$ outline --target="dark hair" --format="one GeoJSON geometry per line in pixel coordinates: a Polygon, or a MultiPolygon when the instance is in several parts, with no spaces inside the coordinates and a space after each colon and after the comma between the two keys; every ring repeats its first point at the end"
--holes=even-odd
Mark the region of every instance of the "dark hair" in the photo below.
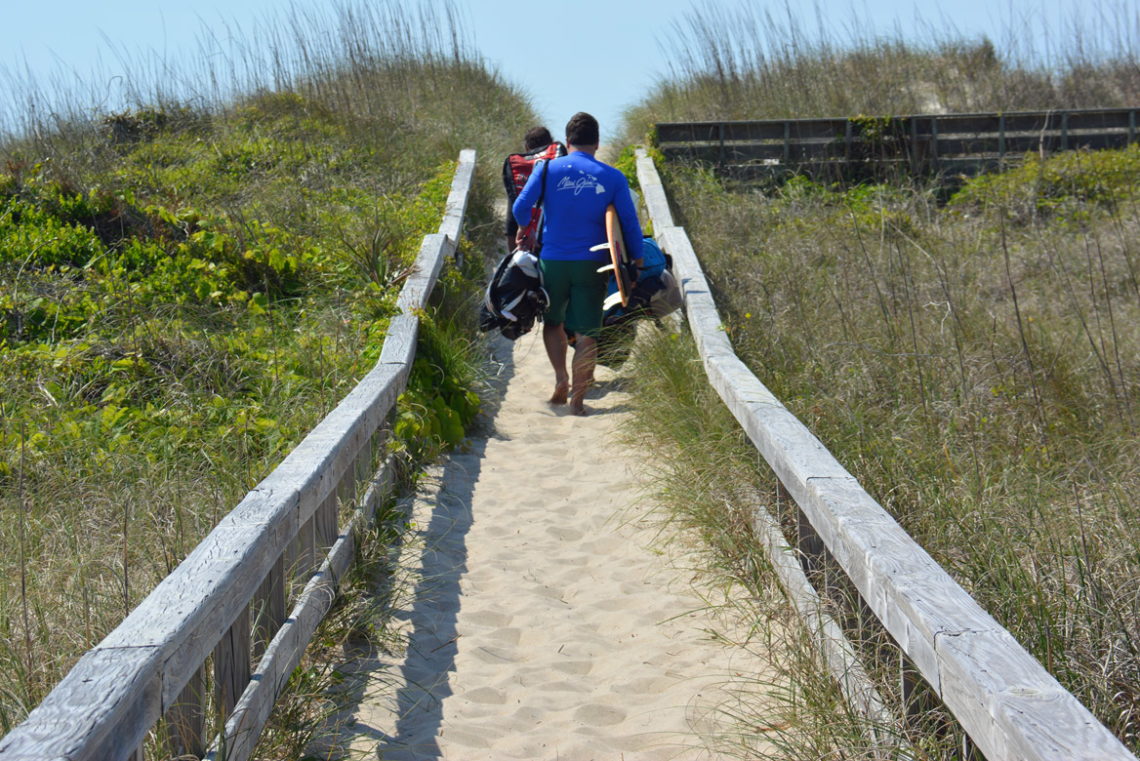
{"type": "Polygon", "coordinates": [[[569,121],[566,126],[566,138],[569,145],[580,146],[598,145],[599,141],[599,126],[597,120],[591,115],[585,112],[577,112],[569,121]]]}
{"type": "Polygon", "coordinates": [[[554,141],[550,131],[544,126],[536,126],[529,130],[524,137],[524,150],[531,151],[549,145],[554,141]]]}

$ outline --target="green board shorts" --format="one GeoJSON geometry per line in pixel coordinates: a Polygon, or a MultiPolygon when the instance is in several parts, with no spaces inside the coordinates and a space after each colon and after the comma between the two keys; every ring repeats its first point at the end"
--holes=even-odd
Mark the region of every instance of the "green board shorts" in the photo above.
{"type": "Polygon", "coordinates": [[[550,305],[544,315],[544,321],[551,324],[564,324],[569,331],[596,338],[601,331],[603,304],[609,274],[596,272],[601,263],[594,260],[548,260],[540,258],[540,265],[543,273],[544,285],[550,299],[550,305]]]}

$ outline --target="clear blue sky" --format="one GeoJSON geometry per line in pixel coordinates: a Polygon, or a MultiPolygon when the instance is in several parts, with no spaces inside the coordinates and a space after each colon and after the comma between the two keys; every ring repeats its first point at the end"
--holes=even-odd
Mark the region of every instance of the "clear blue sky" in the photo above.
{"type": "MultiPolygon", "coordinates": [[[[624,0],[577,0],[552,3],[511,0],[454,0],[455,7],[469,25],[472,41],[487,62],[531,95],[535,106],[558,136],[568,117],[578,110],[590,111],[602,121],[603,137],[616,128],[623,108],[635,102],[669,69],[671,32],[695,8],[704,8],[707,3],[682,0],[631,2],[624,0]]],[[[29,71],[48,92],[58,89],[52,82],[81,77],[88,81],[98,65],[108,81],[118,68],[116,50],[133,56],[148,50],[174,58],[194,51],[204,25],[218,32],[234,26],[249,30],[283,4],[280,0],[28,0],[8,0],[3,11],[5,32],[0,39],[0,73],[29,71]]],[[[853,27],[861,37],[870,32],[929,38],[930,28],[951,28],[970,38],[987,32],[999,46],[1007,30],[1042,23],[1052,30],[1064,29],[1075,13],[1095,14],[1087,0],[953,0],[938,4],[899,0],[799,0],[753,1],[751,5],[784,18],[790,5],[809,29],[815,27],[818,14],[843,39],[853,27]]],[[[1135,16],[1138,0],[1094,0],[1093,9],[1108,9],[1108,17],[1135,16]]],[[[0,76],[0,116],[14,107],[6,79],[0,76]]],[[[335,0],[308,0],[296,3],[299,8],[332,7],[335,0]]]]}

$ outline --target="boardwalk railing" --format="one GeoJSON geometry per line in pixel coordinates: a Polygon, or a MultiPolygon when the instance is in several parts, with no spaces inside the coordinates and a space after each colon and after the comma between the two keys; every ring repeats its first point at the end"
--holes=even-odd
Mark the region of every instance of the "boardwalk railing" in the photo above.
{"type": "Polygon", "coordinates": [[[1073,149],[1122,148],[1137,141],[1137,108],[1089,110],[744,121],[661,123],[656,125],[658,146],[667,159],[681,158],[714,164],[724,172],[745,178],[774,177],[796,172],[837,177],[863,173],[973,174],[1002,166],[1031,152],[1041,155],[1073,149]]]}
{"type": "Polygon", "coordinates": [[[756,531],[765,543],[790,598],[805,617],[816,638],[827,646],[827,661],[854,705],[874,721],[883,709],[833,622],[810,602],[816,592],[808,587],[801,567],[822,563],[826,551],[857,591],[861,599],[987,759],[1018,761],[1137,761],[1125,747],[1003,628],[970,597],[890,516],[734,354],[686,231],[674,224],[663,187],[653,163],[642,150],[637,160],[638,180],[657,235],[672,259],[684,293],[687,318],[710,382],[776,474],[782,489],[796,502],[800,515],[797,546],[790,548],[772,517],[758,510],[756,531]]]}
{"type": "Polygon", "coordinates": [[[386,455],[387,422],[396,400],[405,387],[415,354],[419,319],[445,259],[455,253],[473,177],[475,151],[462,151],[439,233],[424,236],[413,275],[405,282],[377,364],[327,417],[140,603],[116,629],[83,657],[26,720],[0,741],[0,760],[15,761],[54,759],[105,761],[140,760],[146,735],[164,718],[170,754],[242,761],[249,757],[274,704],[336,594],[338,583],[353,559],[356,531],[367,522],[392,483],[392,461],[386,455]],[[212,708],[225,717],[224,731],[210,743],[205,717],[212,708]],[[356,507],[347,525],[338,528],[338,512],[350,502],[356,507]],[[213,668],[213,694],[207,695],[207,659],[213,668]]]}

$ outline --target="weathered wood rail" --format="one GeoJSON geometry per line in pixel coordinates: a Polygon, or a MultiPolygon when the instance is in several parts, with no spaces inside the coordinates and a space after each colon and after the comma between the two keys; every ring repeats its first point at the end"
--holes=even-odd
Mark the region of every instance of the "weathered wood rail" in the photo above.
{"type": "Polygon", "coordinates": [[[1054,111],[746,121],[720,121],[656,124],[657,144],[667,159],[680,158],[708,163],[731,175],[751,179],[798,173],[836,177],[854,174],[896,172],[918,176],[972,174],[1001,167],[1030,153],[1042,155],[1079,148],[1091,149],[1122,148],[1137,141],[1137,108],[1054,111]]]}
{"type": "Polygon", "coordinates": [[[84,656],[26,720],[0,741],[2,761],[119,761],[141,759],[147,735],[163,719],[170,754],[239,761],[249,757],[279,695],[336,594],[337,585],[352,561],[358,529],[370,519],[392,482],[392,460],[385,455],[388,422],[396,400],[405,387],[415,354],[419,323],[416,312],[425,306],[445,259],[455,254],[472,182],[476,152],[462,151],[439,232],[424,237],[415,266],[397,299],[401,314],[392,319],[377,364],[327,417],[264,479],[215,528],[106,638],[84,656]],[[224,730],[212,739],[207,737],[207,711],[217,711],[224,719],[224,730]],[[345,526],[338,526],[339,513],[351,502],[355,508],[345,526]],[[213,669],[213,689],[208,692],[207,663],[213,669]]]}
{"type": "Polygon", "coordinates": [[[989,761],[1136,761],[1135,757],[922,549],[858,483],[795,416],[738,360],[724,331],[711,292],[685,230],[674,224],[665,192],[652,160],[641,150],[636,164],[641,188],[657,236],[672,259],[683,290],[688,323],[710,381],[776,475],[781,489],[793,499],[800,513],[796,547],[785,540],[775,519],[758,508],[756,527],[789,596],[827,653],[827,661],[853,705],[875,723],[883,708],[837,627],[819,608],[817,597],[802,571],[832,558],[871,612],[989,761]]]}

